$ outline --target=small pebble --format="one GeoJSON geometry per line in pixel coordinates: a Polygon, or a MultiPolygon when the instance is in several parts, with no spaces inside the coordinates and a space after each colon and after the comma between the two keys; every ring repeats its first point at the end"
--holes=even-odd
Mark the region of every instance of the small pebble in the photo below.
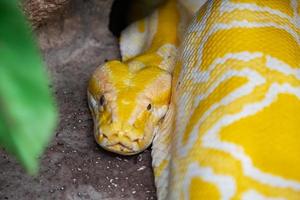
{"type": "Polygon", "coordinates": [[[140,162],[144,159],[143,158],[141,153],[138,157],[138,161],[140,162]]]}
{"type": "Polygon", "coordinates": [[[117,184],[113,183],[111,184],[115,187],[119,186],[117,184]]]}
{"type": "Polygon", "coordinates": [[[141,171],[147,168],[145,167],[147,166],[143,166],[139,168],[138,167],[137,171],[141,171]]]}

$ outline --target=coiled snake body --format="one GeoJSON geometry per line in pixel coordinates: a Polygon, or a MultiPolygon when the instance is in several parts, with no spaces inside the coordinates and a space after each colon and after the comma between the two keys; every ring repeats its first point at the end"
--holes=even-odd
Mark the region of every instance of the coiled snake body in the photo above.
{"type": "Polygon", "coordinates": [[[299,65],[300,51],[299,47],[300,7],[300,0],[210,0],[204,4],[200,1],[180,1],[170,0],[150,16],[129,26],[122,34],[120,41],[122,61],[111,61],[96,69],[90,81],[88,91],[89,105],[93,115],[96,141],[105,149],[125,155],[135,154],[144,150],[153,142],[152,153],[158,199],[222,199],[263,200],[300,199],[300,72],[299,65]]]}

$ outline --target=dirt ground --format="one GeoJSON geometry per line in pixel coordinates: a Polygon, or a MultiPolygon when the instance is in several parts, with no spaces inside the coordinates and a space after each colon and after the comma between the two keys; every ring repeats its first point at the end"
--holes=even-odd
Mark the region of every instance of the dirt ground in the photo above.
{"type": "Polygon", "coordinates": [[[93,130],[92,119],[87,106],[86,91],[88,79],[96,66],[108,60],[119,57],[118,42],[108,30],[109,11],[113,0],[73,0],[68,11],[61,16],[57,16],[57,20],[42,27],[36,32],[39,44],[53,83],[51,86],[54,91],[60,111],[60,122],[51,144],[42,158],[40,174],[36,177],[29,177],[11,155],[10,157],[0,149],[0,199],[20,199],[24,200],[47,199],[64,199],[69,200],[90,199],[105,200],[134,199],[139,200],[156,199],[153,175],[151,164],[150,149],[137,156],[121,157],[107,152],[98,147],[93,138],[93,130]]]}

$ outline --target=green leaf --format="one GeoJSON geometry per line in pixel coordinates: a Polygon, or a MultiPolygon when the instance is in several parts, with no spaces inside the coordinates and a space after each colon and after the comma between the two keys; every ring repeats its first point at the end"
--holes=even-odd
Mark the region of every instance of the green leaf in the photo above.
{"type": "Polygon", "coordinates": [[[19,8],[18,1],[14,0],[1,0],[0,3],[0,145],[17,157],[25,167],[29,173],[34,174],[38,171],[39,158],[50,139],[55,127],[57,118],[56,107],[48,85],[49,85],[47,74],[30,29],[22,12],[19,8]]]}

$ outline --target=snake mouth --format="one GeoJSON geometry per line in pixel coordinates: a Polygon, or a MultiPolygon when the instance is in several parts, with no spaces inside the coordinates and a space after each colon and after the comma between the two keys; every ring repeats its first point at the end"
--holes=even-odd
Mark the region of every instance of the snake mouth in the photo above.
{"type": "Polygon", "coordinates": [[[150,144],[145,146],[141,144],[144,143],[141,139],[137,139],[132,141],[128,141],[126,142],[119,139],[117,140],[113,140],[102,133],[100,133],[98,137],[99,138],[96,138],[97,143],[103,148],[108,151],[123,155],[134,155],[139,153],[146,149],[150,144]]]}

